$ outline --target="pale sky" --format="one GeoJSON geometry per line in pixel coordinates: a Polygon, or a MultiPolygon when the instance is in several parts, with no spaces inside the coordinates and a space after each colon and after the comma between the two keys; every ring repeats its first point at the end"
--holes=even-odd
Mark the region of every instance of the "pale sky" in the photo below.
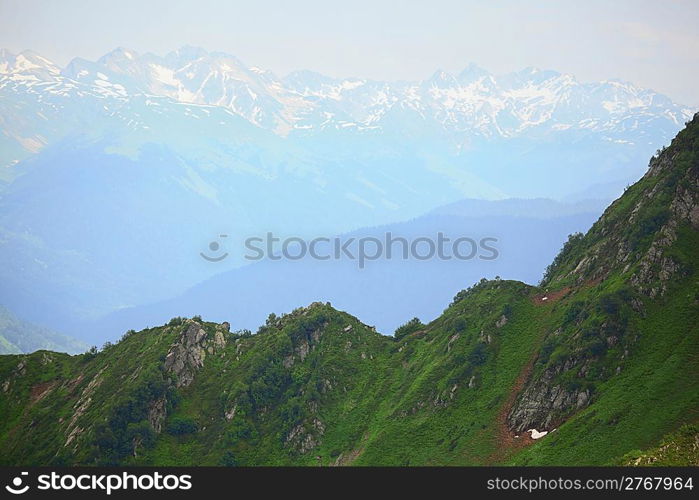
{"type": "Polygon", "coordinates": [[[419,1],[367,0],[223,1],[129,0],[0,0],[0,46],[14,52],[30,48],[62,65],[77,56],[93,60],[118,46],[163,55],[186,44],[235,55],[247,64],[269,69],[281,76],[295,69],[307,69],[338,77],[355,76],[382,80],[425,79],[438,68],[457,73],[472,61],[497,74],[533,66],[574,74],[581,82],[617,78],[665,93],[678,102],[699,107],[699,2],[694,0],[664,0],[508,1],[426,0],[419,1]]]}

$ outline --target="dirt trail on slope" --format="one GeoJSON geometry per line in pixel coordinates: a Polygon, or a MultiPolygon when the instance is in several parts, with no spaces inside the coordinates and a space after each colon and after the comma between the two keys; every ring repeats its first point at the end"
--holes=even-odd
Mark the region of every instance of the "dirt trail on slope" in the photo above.
{"type": "Polygon", "coordinates": [[[501,464],[512,452],[532,444],[534,441],[527,432],[517,436],[509,429],[507,422],[507,418],[518,396],[531,375],[535,363],[538,356],[538,349],[523,368],[514,383],[505,402],[500,409],[496,418],[496,430],[497,450],[486,459],[485,464],[501,464]]]}
{"type": "Polygon", "coordinates": [[[533,297],[533,301],[535,305],[543,305],[555,302],[566,296],[571,291],[571,287],[563,287],[565,288],[548,293],[540,294],[533,297]]]}
{"type": "MultiPolygon", "coordinates": [[[[537,348],[530,359],[522,369],[508,395],[507,399],[496,416],[496,428],[497,450],[486,459],[486,464],[497,464],[501,463],[514,452],[535,442],[527,432],[517,436],[508,428],[507,418],[512,409],[517,398],[523,389],[532,372],[538,356],[539,348],[537,348]]],[[[564,288],[532,297],[532,302],[537,306],[553,303],[569,295],[573,289],[569,286],[564,288]]],[[[601,278],[583,283],[584,288],[594,286],[600,283],[601,278]]]]}
{"type": "MultiPolygon", "coordinates": [[[[568,286],[557,290],[536,295],[532,299],[533,303],[538,306],[555,302],[569,295],[573,291],[573,287],[568,286]]],[[[601,278],[596,278],[587,281],[575,288],[576,291],[585,288],[590,288],[599,284],[604,280],[601,278]]]]}

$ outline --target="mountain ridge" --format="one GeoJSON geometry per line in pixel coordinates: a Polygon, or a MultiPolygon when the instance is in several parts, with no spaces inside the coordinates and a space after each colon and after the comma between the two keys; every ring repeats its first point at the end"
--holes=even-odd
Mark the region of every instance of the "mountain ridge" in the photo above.
{"type": "Polygon", "coordinates": [[[600,465],[660,457],[675,465],[696,463],[695,425],[699,418],[699,307],[697,247],[699,243],[699,120],[697,114],[658,157],[652,159],[648,173],[610,206],[586,235],[573,235],[552,264],[540,287],[503,279],[484,280],[458,294],[440,317],[426,325],[416,319],[403,325],[391,339],[328,304],[314,303],[277,318],[273,313],[254,336],[249,331],[229,332],[230,325],[176,317],[165,326],[127,333],[119,343],[77,357],[41,351],[28,356],[0,356],[0,434],[4,464],[277,465],[420,465],[513,464],[600,465]],[[682,447],[679,452],[665,453],[668,434],[682,447]]]}

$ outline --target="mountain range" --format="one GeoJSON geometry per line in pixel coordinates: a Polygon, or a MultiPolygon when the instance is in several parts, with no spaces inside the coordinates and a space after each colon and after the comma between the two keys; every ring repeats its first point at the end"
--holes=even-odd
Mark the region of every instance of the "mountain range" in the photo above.
{"type": "MultiPolygon", "coordinates": [[[[308,239],[343,234],[414,220],[440,207],[469,199],[494,200],[551,198],[563,203],[612,199],[642,174],[648,158],[671,139],[693,112],[663,95],[620,81],[581,83],[570,75],[533,68],[498,76],[471,65],[456,76],[440,71],[420,82],[381,82],[358,78],[333,78],[302,70],[280,78],[229,55],[186,46],[163,57],[120,48],[94,61],[77,58],[62,68],[37,53],[0,51],[0,258],[0,303],[24,320],[67,333],[74,326],[125,310],[170,300],[212,277],[245,264],[240,251],[215,267],[198,256],[217,235],[226,234],[231,248],[242,248],[244,239],[269,232],[308,239]]],[[[561,226],[553,226],[546,239],[559,242],[561,226]]],[[[452,283],[437,291],[440,298],[453,294],[452,283]]],[[[571,232],[587,229],[584,222],[565,228],[571,232]]]]}
{"type": "MultiPolygon", "coordinates": [[[[30,50],[16,55],[0,49],[0,89],[3,132],[0,165],[11,166],[66,138],[119,138],[108,150],[134,157],[145,142],[165,142],[188,160],[195,160],[199,169],[226,158],[232,169],[272,179],[281,173],[268,162],[281,161],[298,176],[307,176],[321,185],[329,183],[327,166],[313,163],[332,152],[333,163],[378,161],[384,163],[414,141],[413,149],[425,156],[444,154],[456,159],[456,165],[429,165],[467,194],[490,198],[531,195],[534,183],[505,185],[496,175],[533,147],[532,139],[544,145],[559,142],[585,143],[589,140],[614,153],[601,165],[587,164],[588,174],[604,172],[613,164],[616,171],[603,181],[628,181],[639,174],[637,165],[624,172],[627,163],[639,152],[646,157],[669,140],[692,114],[692,110],[656,92],[616,80],[580,84],[572,75],[531,68],[498,77],[472,64],[456,76],[438,70],[432,77],[420,82],[385,82],[356,78],[336,79],[304,70],[279,78],[269,71],[247,66],[231,55],[186,46],[163,57],[118,48],[94,62],[75,58],[64,69],[30,50]],[[478,162],[487,145],[507,143],[514,158],[493,157],[489,163],[478,162]],[[289,139],[280,142],[263,132],[289,139]],[[386,147],[384,154],[366,147],[386,147]],[[266,163],[259,154],[270,155],[266,163]]],[[[354,170],[349,190],[381,189],[387,180],[369,168],[364,179],[354,170]]],[[[547,171],[548,183],[559,180],[570,193],[580,189],[577,179],[586,178],[586,185],[594,184],[589,176],[558,180],[555,172],[547,171]]],[[[390,205],[400,202],[389,195],[378,201],[372,196],[367,203],[390,205]]],[[[574,177],[577,164],[560,163],[558,170],[574,177]]],[[[208,191],[193,174],[189,180],[192,188],[208,191]]],[[[530,178],[542,174],[519,165],[530,178]]],[[[22,172],[10,169],[5,178],[22,172]]],[[[364,192],[354,193],[361,200],[364,192]]]]}
{"type": "MultiPolygon", "coordinates": [[[[119,48],[93,62],[79,58],[73,59],[64,69],[30,50],[14,55],[5,50],[0,53],[0,69],[5,85],[15,91],[49,95],[65,103],[72,97],[100,97],[108,107],[125,102],[137,96],[166,97],[175,102],[224,108],[258,126],[283,136],[292,134],[308,136],[327,130],[378,131],[388,134],[406,134],[424,127],[415,122],[429,123],[433,136],[447,136],[454,147],[468,149],[470,143],[480,138],[527,136],[533,134],[541,136],[566,130],[605,132],[607,141],[643,141],[649,127],[678,126],[691,116],[690,108],[677,105],[664,95],[620,81],[613,80],[581,84],[571,75],[533,68],[497,77],[472,63],[456,76],[440,70],[422,82],[389,82],[355,78],[337,79],[309,71],[298,71],[281,78],[266,70],[246,65],[234,56],[193,47],[184,47],[163,57],[119,48]]],[[[16,137],[19,147],[34,152],[42,141],[24,137],[24,144],[16,137]]],[[[147,123],[134,119],[130,126],[147,131],[147,123]]],[[[194,108],[190,111],[195,117],[207,108],[194,108]]],[[[157,106],[157,101],[145,105],[157,106]]]]}
{"type": "Polygon", "coordinates": [[[5,465],[70,465],[85,464],[160,465],[474,465],[478,464],[563,465],[698,465],[699,411],[699,280],[699,114],[652,160],[646,173],[615,200],[585,234],[571,235],[537,287],[507,279],[485,279],[457,293],[440,316],[426,325],[416,318],[403,324],[391,338],[327,303],[316,302],[283,315],[271,314],[257,332],[230,330],[231,324],[205,322],[201,317],[173,318],[164,326],[126,332],[120,342],[76,356],[41,350],[29,355],[0,355],[0,461],[5,465]]]}

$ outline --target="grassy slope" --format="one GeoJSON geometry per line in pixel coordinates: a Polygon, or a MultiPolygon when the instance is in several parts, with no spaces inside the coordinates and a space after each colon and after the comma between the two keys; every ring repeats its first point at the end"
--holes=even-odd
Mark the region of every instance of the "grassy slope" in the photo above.
{"type": "Polygon", "coordinates": [[[690,424],[682,426],[679,430],[671,433],[667,436],[663,438],[660,445],[650,450],[642,451],[634,450],[625,455],[619,463],[622,465],[635,465],[670,466],[674,465],[691,466],[699,466],[699,426],[690,424]]]}
{"type": "MultiPolygon", "coordinates": [[[[323,305],[317,313],[331,318],[318,345],[306,358],[260,388],[269,400],[254,402],[228,422],[222,415],[230,403],[249,393],[259,377],[267,377],[292,348],[294,335],[303,329],[303,323],[293,317],[280,329],[230,342],[223,351],[209,357],[192,385],[178,391],[164,428],[177,419],[192,419],[199,430],[179,436],[163,431],[150,449],[141,449],[135,458],[126,453],[117,462],[148,464],[316,464],[318,454],[324,463],[386,464],[585,463],[612,463],[631,450],[648,448],[682,423],[696,421],[699,398],[695,382],[699,352],[697,329],[688,331],[686,326],[699,324],[695,301],[696,283],[688,281],[664,303],[649,307],[646,319],[639,319],[641,335],[635,351],[621,373],[598,386],[595,402],[548,436],[527,449],[502,447],[501,412],[520,376],[541,348],[544,337],[554,329],[572,296],[555,303],[535,305],[537,290],[515,282],[488,282],[447,309],[442,317],[399,342],[376,334],[350,316],[323,305]],[[310,401],[318,402],[317,416],[327,428],[318,447],[307,453],[298,453],[283,444],[285,437],[294,424],[308,418],[310,401]],[[330,380],[334,389],[310,394],[324,380],[330,380]],[[495,324],[506,307],[509,321],[499,329],[495,324]],[[237,360],[236,345],[245,344],[237,360]],[[342,330],[350,323],[354,326],[349,334],[342,330]],[[481,331],[492,338],[484,344],[481,331]],[[449,397],[455,384],[454,399],[449,397]]],[[[0,357],[1,380],[12,378],[11,396],[0,398],[4,463],[90,463],[100,455],[94,444],[94,428],[151,381],[163,379],[158,367],[182,326],[151,329],[132,335],[93,358],[41,352],[28,356],[0,357]],[[92,401],[77,425],[86,430],[78,450],[63,446],[72,428],[68,424],[91,380],[101,371],[99,386],[90,395],[92,401]],[[56,380],[56,387],[35,404],[29,403],[31,388],[56,380]],[[26,360],[26,377],[11,377],[21,359],[26,360]]]]}
{"type": "MultiPolygon", "coordinates": [[[[2,464],[33,464],[89,462],[94,460],[95,448],[82,442],[77,449],[64,445],[73,429],[92,429],[97,423],[106,421],[115,409],[130,402],[136,394],[154,381],[163,380],[158,366],[175,334],[170,327],[146,330],[125,339],[117,345],[107,348],[95,356],[87,354],[75,356],[42,351],[27,355],[0,356],[0,379],[10,386],[0,399],[0,428],[3,453],[0,459],[2,464]]],[[[132,406],[129,411],[140,411],[132,406]]]]}
{"type": "Polygon", "coordinates": [[[699,378],[699,311],[695,298],[699,288],[696,281],[681,285],[666,302],[649,306],[647,317],[638,319],[639,341],[621,372],[598,387],[596,400],[591,406],[574,416],[553,433],[517,455],[510,463],[519,464],[587,464],[602,465],[614,462],[630,450],[650,447],[666,434],[682,424],[696,421],[699,417],[699,390],[696,382],[699,378]]]}
{"type": "Polygon", "coordinates": [[[546,321],[530,300],[529,287],[518,283],[501,281],[489,283],[480,287],[469,296],[455,303],[437,320],[428,326],[425,332],[398,342],[396,365],[401,367],[393,378],[393,386],[379,396],[382,404],[374,419],[375,424],[366,438],[356,464],[437,464],[484,463],[497,452],[498,411],[506,400],[515,381],[534,353],[541,336],[539,327],[546,321]],[[495,325],[507,306],[509,322],[500,328],[495,325]],[[491,343],[482,342],[481,332],[491,337],[491,343]],[[454,399],[450,400],[450,392],[454,388],[454,399]],[[439,401],[448,402],[444,408],[439,401]]]}
{"type": "Polygon", "coordinates": [[[332,318],[319,345],[300,366],[293,367],[274,389],[267,388],[272,408],[253,403],[247,415],[228,421],[221,418],[222,411],[244,391],[249,391],[252,373],[270,373],[269,361],[282,359],[289,351],[286,341],[303,328],[298,319],[286,320],[283,328],[239,341],[248,344],[238,361],[231,345],[222,356],[206,366],[193,385],[182,391],[182,400],[169,420],[185,418],[198,422],[199,432],[175,436],[164,433],[153,449],[135,462],[164,464],[197,463],[218,464],[228,451],[238,464],[315,464],[319,455],[324,463],[346,463],[356,457],[356,464],[398,464],[479,463],[496,459],[498,422],[496,417],[513,384],[534,353],[541,336],[540,326],[546,322],[546,309],[534,307],[528,286],[513,282],[498,281],[482,285],[468,297],[455,303],[434,323],[397,342],[373,332],[353,318],[325,306],[313,310],[332,318]],[[327,428],[320,446],[310,454],[291,453],[282,445],[286,434],[300,418],[289,420],[288,400],[298,400],[302,415],[307,409],[309,388],[325,378],[337,382],[339,391],[319,395],[319,417],[327,428]],[[494,325],[507,306],[510,321],[499,329],[494,325]],[[490,345],[479,341],[481,330],[492,336],[490,345]],[[350,334],[342,331],[346,324],[354,326],[350,334]],[[354,343],[348,350],[347,341],[354,343]]]}

